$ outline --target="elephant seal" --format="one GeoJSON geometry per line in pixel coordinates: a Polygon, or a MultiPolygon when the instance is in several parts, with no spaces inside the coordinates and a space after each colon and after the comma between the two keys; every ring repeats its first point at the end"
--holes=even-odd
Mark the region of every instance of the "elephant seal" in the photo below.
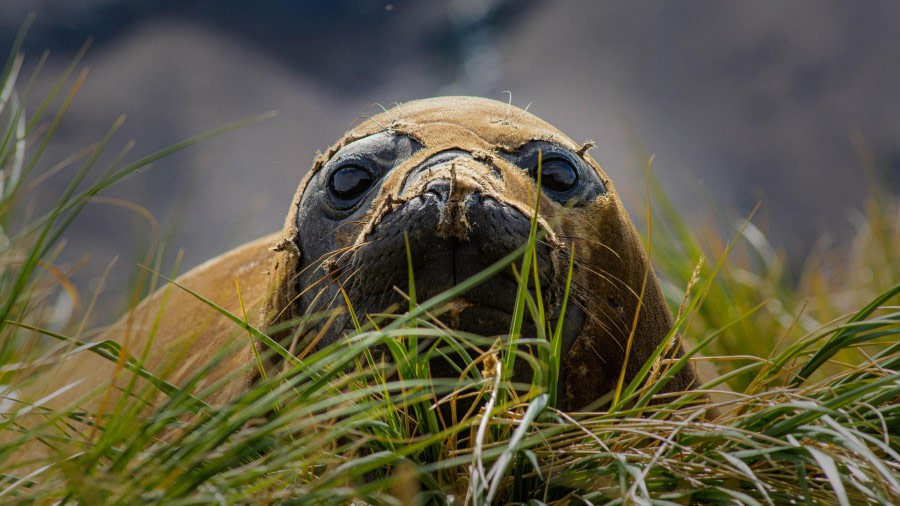
{"type": "MultiPolygon", "coordinates": [[[[493,264],[527,241],[537,193],[538,156],[542,156],[538,227],[544,235],[537,248],[537,263],[543,298],[551,323],[558,319],[570,254],[574,255],[572,286],[563,328],[561,378],[563,405],[571,409],[583,408],[614,389],[626,361],[626,381],[634,376],[674,325],[638,235],[609,179],[587,150],[591,145],[580,145],[540,118],[507,104],[482,98],[444,97],[403,103],[361,123],[318,157],[297,191],[286,220],[272,272],[271,294],[267,307],[269,324],[299,318],[306,313],[344,304],[343,289],[357,314],[378,313],[405,300],[392,287],[406,288],[408,267],[404,233],[408,239],[414,279],[420,300],[442,292],[493,264]]],[[[481,335],[507,334],[518,287],[512,274],[502,274],[461,297],[461,310],[453,314],[452,327],[481,335]]],[[[347,313],[325,329],[317,327],[324,345],[341,338],[353,325],[347,313]]],[[[697,384],[693,370],[687,366],[663,389],[670,392],[689,389],[697,384]]]]}
{"type": "MultiPolygon", "coordinates": [[[[542,157],[542,183],[537,224],[544,237],[537,248],[537,264],[545,306],[552,322],[564,317],[562,366],[563,405],[572,411],[584,407],[613,390],[626,361],[626,381],[633,377],[674,325],[638,235],[608,177],[583,146],[530,113],[494,100],[466,97],[443,97],[405,103],[360,123],[316,159],[297,190],[282,231],[248,243],[200,265],[177,279],[177,283],[263,330],[302,318],[306,313],[344,305],[342,287],[359,315],[378,312],[399,301],[392,287],[406,288],[407,259],[403,232],[408,236],[415,280],[420,300],[453,286],[519,247],[527,240],[535,205],[538,156],[542,157]],[[560,302],[570,254],[575,258],[568,310],[560,315],[560,302]]],[[[247,389],[259,373],[247,332],[186,290],[168,285],[154,293],[99,338],[117,340],[130,355],[143,357],[144,368],[161,373],[173,384],[182,385],[215,356],[217,360],[194,391],[218,384],[204,399],[211,404],[226,402],[247,389]]],[[[121,365],[83,351],[68,356],[21,396],[24,401],[41,399],[45,406],[65,406],[77,399],[94,398],[92,410],[113,404],[114,388],[109,396],[97,395],[110,385],[128,382],[121,365]]],[[[458,329],[483,335],[506,334],[517,287],[513,277],[505,272],[465,296],[452,324],[458,329]]],[[[321,338],[319,347],[340,339],[351,325],[346,315],[312,328],[321,338]]],[[[697,385],[693,368],[685,367],[663,390],[669,392],[689,389],[697,385]]]]}

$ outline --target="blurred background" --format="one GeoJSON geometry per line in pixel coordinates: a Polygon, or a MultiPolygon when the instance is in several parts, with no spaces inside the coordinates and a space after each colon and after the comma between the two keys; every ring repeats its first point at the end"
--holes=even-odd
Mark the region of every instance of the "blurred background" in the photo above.
{"type": "MultiPolygon", "coordinates": [[[[42,97],[88,37],[94,39],[84,61],[91,72],[38,170],[49,167],[100,138],[120,113],[129,116],[114,148],[136,139],[135,158],[234,120],[276,109],[279,116],[201,144],[167,159],[106,193],[148,208],[159,222],[170,253],[185,248],[184,270],[232,247],[280,228],[292,195],[318,149],[324,149],[360,118],[397,102],[444,94],[471,94],[507,101],[545,118],[578,141],[596,140],[592,153],[613,179],[633,215],[643,214],[644,173],[635,156],[637,145],[655,156],[655,169],[670,195],[689,218],[700,223],[722,215],[745,216],[758,201],[763,205],[757,223],[796,269],[813,245],[840,244],[851,236],[868,184],[900,186],[900,3],[893,1],[845,2],[837,0],[750,2],[724,0],[623,2],[584,0],[475,0],[419,1],[344,0],[252,2],[229,0],[0,0],[0,48],[6,52],[29,11],[37,15],[25,43],[27,77],[45,48],[51,53],[33,96],[42,97]]],[[[87,262],[74,277],[81,286],[95,289],[100,275],[114,257],[119,258],[102,300],[117,300],[139,260],[133,253],[148,242],[149,227],[128,210],[90,205],[68,231],[64,263],[87,262]]],[[[44,206],[66,182],[65,172],[51,179],[34,197],[44,206]]]]}

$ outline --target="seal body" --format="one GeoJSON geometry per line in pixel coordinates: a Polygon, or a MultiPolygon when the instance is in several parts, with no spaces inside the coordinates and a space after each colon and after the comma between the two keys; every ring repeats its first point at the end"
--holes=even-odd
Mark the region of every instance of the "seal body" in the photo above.
{"type": "MultiPolygon", "coordinates": [[[[672,328],[672,320],[639,238],[607,176],[583,146],[535,116],[504,103],[472,97],[445,97],[405,103],[361,123],[318,157],[296,191],[282,231],[247,244],[210,261],[179,278],[177,282],[263,330],[299,320],[310,313],[342,307],[349,301],[359,316],[403,308],[404,300],[395,288],[406,289],[410,261],[420,300],[448,289],[510,253],[527,241],[533,219],[541,235],[536,250],[540,295],[551,321],[564,320],[562,368],[563,405],[572,410],[587,406],[613,390],[624,366],[626,381],[632,378],[672,328]],[[561,315],[561,301],[570,256],[575,259],[567,312],[561,315]],[[541,165],[541,187],[536,183],[541,165]]],[[[168,286],[155,293],[100,338],[118,340],[132,356],[146,356],[145,366],[178,386],[210,362],[206,384],[225,384],[204,400],[212,404],[224,402],[248,388],[258,371],[248,333],[181,287],[168,286]]],[[[111,398],[95,394],[122,380],[121,366],[81,351],[47,374],[52,380],[30,388],[26,400],[53,394],[44,404],[62,406],[89,395],[96,410],[111,398]]],[[[508,329],[518,281],[509,270],[460,298],[459,309],[446,324],[461,330],[487,336],[503,335],[508,329]]],[[[322,320],[306,329],[289,328],[277,336],[286,339],[304,333],[319,335],[318,347],[340,340],[352,326],[347,312],[331,321],[322,320]]],[[[693,370],[687,367],[663,391],[687,390],[696,384],[693,370]]],[[[681,354],[676,345],[669,356],[681,354]]],[[[535,334],[533,326],[522,331],[535,334]]]]}

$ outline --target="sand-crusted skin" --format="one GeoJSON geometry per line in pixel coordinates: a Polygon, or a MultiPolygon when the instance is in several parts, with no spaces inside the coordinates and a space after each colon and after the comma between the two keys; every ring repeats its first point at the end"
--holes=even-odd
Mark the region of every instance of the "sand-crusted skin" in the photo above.
{"type": "MultiPolygon", "coordinates": [[[[588,405],[614,388],[620,372],[645,276],[647,280],[626,371],[626,379],[633,377],[672,327],[673,322],[639,237],[609,179],[587,150],[554,127],[526,111],[494,100],[469,97],[441,97],[404,103],[365,121],[348,132],[326,152],[320,154],[298,188],[287,216],[272,270],[269,299],[266,305],[268,325],[300,317],[303,309],[296,304],[298,286],[296,282],[300,260],[297,218],[304,192],[312,177],[341,149],[351,143],[377,133],[388,131],[410,136],[424,147],[386,175],[377,195],[358,226],[342,227],[342,233],[354,236],[359,243],[401,196],[394,193],[410,168],[445,150],[457,149],[472,153],[474,159],[501,166],[509,163],[499,155],[503,152],[511,152],[531,141],[549,141],[578,153],[599,175],[608,190],[584,206],[568,209],[544,196],[541,201],[539,223],[551,233],[550,241],[560,241],[555,236],[579,239],[567,241],[575,250],[574,284],[586,288],[580,292],[588,318],[581,334],[575,341],[563,362],[566,405],[575,409],[588,405]]],[[[536,189],[534,183],[523,184],[521,179],[510,178],[500,189],[483,187],[483,191],[531,217],[536,189]]],[[[691,389],[696,383],[693,368],[687,367],[663,389],[668,392],[691,389]]],[[[671,351],[680,356],[680,347],[671,351]]]]}

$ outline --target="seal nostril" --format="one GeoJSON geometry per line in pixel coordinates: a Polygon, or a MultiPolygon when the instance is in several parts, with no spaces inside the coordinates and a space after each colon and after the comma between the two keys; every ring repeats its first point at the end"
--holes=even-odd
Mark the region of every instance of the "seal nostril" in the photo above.
{"type": "Polygon", "coordinates": [[[448,181],[444,180],[437,180],[429,183],[422,194],[423,196],[432,195],[442,202],[447,201],[450,191],[450,185],[448,181]]]}

